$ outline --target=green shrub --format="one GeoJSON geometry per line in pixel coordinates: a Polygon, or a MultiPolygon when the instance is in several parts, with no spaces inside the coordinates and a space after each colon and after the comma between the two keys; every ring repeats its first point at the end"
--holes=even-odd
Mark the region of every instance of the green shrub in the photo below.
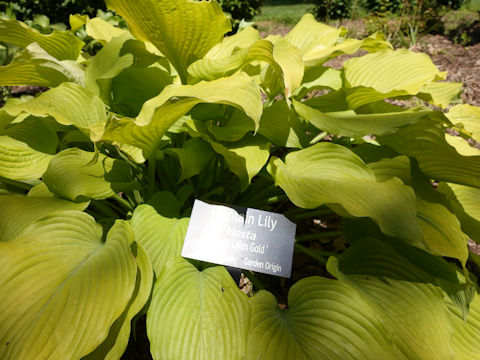
{"type": "Polygon", "coordinates": [[[352,9],[353,0],[314,0],[315,7],[314,11],[316,18],[321,20],[338,19],[347,18],[351,15],[352,9]]]}
{"type": "Polygon", "coordinates": [[[108,5],[128,23],[128,31],[98,18],[73,17],[71,22],[102,46],[94,58],[85,53],[84,43],[68,30],[43,35],[15,21],[0,19],[0,40],[20,47],[12,62],[0,68],[0,85],[37,85],[49,88],[40,95],[9,99],[0,113],[0,360],[33,359],[119,359],[125,351],[137,314],[144,314],[153,359],[276,359],[479,359],[480,294],[469,267],[479,263],[480,225],[480,151],[468,143],[479,139],[480,108],[465,104],[449,107],[461,89],[461,84],[449,83],[427,55],[403,49],[396,50],[377,33],[364,39],[346,38],[346,31],[317,22],[307,13],[287,35],[261,39],[257,30],[248,26],[235,35],[224,37],[231,25],[216,1],[164,0],[109,0],[108,5]],[[279,212],[298,224],[292,280],[245,272],[253,284],[253,292],[243,293],[224,267],[186,259],[181,253],[194,199],[279,212]],[[344,62],[339,70],[325,65],[332,58],[361,50],[367,53],[344,62]],[[460,136],[446,135],[446,129],[455,130],[460,136]]]}
{"type": "Polygon", "coordinates": [[[65,0],[61,1],[51,0],[16,0],[11,2],[0,1],[0,12],[6,12],[9,8],[14,13],[17,19],[22,21],[33,19],[35,15],[46,15],[52,23],[68,23],[69,15],[72,14],[87,14],[93,16],[95,15],[98,9],[106,10],[106,9],[104,0],[65,0]]]}

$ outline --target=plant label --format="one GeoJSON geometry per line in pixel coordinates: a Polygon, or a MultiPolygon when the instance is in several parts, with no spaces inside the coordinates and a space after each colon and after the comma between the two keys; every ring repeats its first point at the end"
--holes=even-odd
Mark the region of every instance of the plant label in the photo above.
{"type": "Polygon", "coordinates": [[[207,203],[199,200],[195,200],[182,251],[182,256],[188,258],[264,273],[287,278],[291,277],[291,272],[296,224],[287,219],[284,215],[255,209],[229,205],[220,205],[207,203]]]}

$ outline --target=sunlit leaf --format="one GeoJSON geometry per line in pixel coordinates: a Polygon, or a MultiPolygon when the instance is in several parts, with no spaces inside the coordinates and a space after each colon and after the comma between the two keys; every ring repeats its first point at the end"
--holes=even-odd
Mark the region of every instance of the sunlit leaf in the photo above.
{"type": "Polygon", "coordinates": [[[367,103],[391,97],[407,95],[415,95],[421,91],[422,87],[436,80],[444,80],[445,74],[440,72],[429,57],[425,54],[413,52],[405,49],[393,51],[382,51],[351,59],[345,62],[343,67],[346,84],[350,89],[347,98],[350,105],[355,108],[367,103]]]}
{"type": "Polygon", "coordinates": [[[319,277],[310,277],[301,280],[291,287],[288,296],[288,308],[284,310],[280,309],[274,296],[266,291],[261,291],[252,298],[252,318],[249,332],[246,359],[266,359],[270,360],[291,359],[336,359],[340,360],[349,359],[396,359],[401,358],[391,339],[386,336],[387,330],[377,314],[376,309],[370,305],[351,287],[338,281],[319,277]]]}
{"type": "Polygon", "coordinates": [[[133,176],[130,166],[125,162],[121,160],[113,159],[102,154],[95,155],[94,153],[88,152],[75,148],[71,148],[58,153],[51,161],[47,170],[43,176],[43,180],[50,190],[59,196],[70,200],[77,201],[88,199],[104,199],[133,187],[133,176]]]}
{"type": "Polygon", "coordinates": [[[107,337],[110,327],[125,309],[135,288],[136,266],[128,245],[133,241],[133,232],[126,222],[117,222],[106,236],[106,243],[102,242],[102,229],[89,215],[75,211],[65,211],[51,214],[24,229],[14,240],[0,243],[0,285],[3,290],[0,295],[3,310],[0,315],[0,358],[5,359],[63,358],[80,358],[93,350],[107,337]]]}
{"type": "Polygon", "coordinates": [[[427,250],[434,255],[446,256],[459,259],[464,266],[468,257],[468,246],[467,248],[468,237],[461,231],[460,224],[457,218],[442,205],[430,203],[425,201],[419,200],[417,203],[417,215],[426,245],[428,246],[427,250]]]}
{"type": "Polygon", "coordinates": [[[84,44],[84,43],[75,36],[69,31],[53,31],[53,33],[48,35],[44,35],[31,29],[25,24],[21,22],[12,20],[0,19],[0,41],[9,43],[24,48],[30,44],[35,42],[50,55],[59,60],[76,60],[84,44]]]}
{"type": "Polygon", "coordinates": [[[454,124],[462,124],[466,131],[471,132],[472,136],[476,141],[480,141],[480,108],[478,107],[466,104],[457,105],[452,107],[446,115],[450,120],[454,124]]]}
{"type": "Polygon", "coordinates": [[[137,272],[135,288],[132,296],[128,304],[120,317],[116,319],[110,329],[108,336],[101,345],[88,355],[81,360],[110,360],[119,359],[125,351],[130,337],[130,332],[131,328],[130,323],[135,315],[140,312],[149,298],[152,289],[153,275],[152,266],[148,257],[142,247],[136,243],[132,245],[135,249],[135,260],[137,267],[137,272]]]}
{"type": "Polygon", "coordinates": [[[357,114],[352,110],[348,110],[340,112],[325,113],[317,110],[302,103],[294,100],[293,102],[296,112],[310,123],[319,129],[337,135],[359,137],[366,135],[373,134],[379,135],[393,133],[399,128],[409,124],[414,123],[432,112],[428,110],[422,111],[408,110],[400,112],[365,114],[357,114]]]}
{"type": "Polygon", "coordinates": [[[0,242],[13,240],[21,231],[35,221],[44,217],[55,211],[68,210],[76,210],[83,211],[88,205],[88,203],[76,203],[56,198],[47,198],[31,196],[16,196],[2,195],[0,198],[0,242]]]}
{"type": "Polygon", "coordinates": [[[206,103],[226,104],[243,111],[258,125],[263,108],[258,85],[250,77],[242,72],[233,76],[209,82],[201,82],[194,85],[169,85],[157,96],[151,99],[144,104],[135,122],[130,119],[114,120],[109,123],[105,132],[104,139],[136,146],[142,149],[148,156],[157,146],[170,127],[197,104],[206,103]]]}
{"type": "Polygon", "coordinates": [[[389,146],[399,153],[415,158],[418,162],[420,169],[432,179],[447,181],[480,188],[480,156],[462,156],[451,146],[446,142],[444,130],[441,123],[436,120],[429,118],[424,118],[412,125],[407,126],[399,130],[393,135],[382,136],[378,139],[380,143],[389,146]]]}
{"type": "Polygon", "coordinates": [[[217,359],[243,359],[246,347],[246,341],[250,318],[250,309],[247,296],[241,292],[224,267],[212,267],[199,271],[185,259],[179,257],[168,262],[164,269],[157,279],[147,317],[147,331],[151,344],[151,352],[154,359],[217,359]]]}
{"type": "Polygon", "coordinates": [[[25,85],[32,85],[50,87],[56,86],[68,81],[79,83],[83,83],[83,70],[77,62],[69,60],[59,60],[48,54],[36,43],[32,43],[23,50],[16,53],[11,63],[4,66],[0,66],[0,84],[4,86],[25,85]]]}
{"type": "Polygon", "coordinates": [[[147,40],[154,44],[167,58],[173,65],[181,77],[183,82],[186,83],[187,75],[186,69],[194,61],[203,57],[213,46],[221,41],[225,33],[231,29],[228,18],[223,13],[219,4],[215,1],[168,0],[164,1],[144,0],[133,2],[126,0],[106,0],[107,6],[125,18],[133,35],[142,40],[147,40]]]}
{"type": "Polygon", "coordinates": [[[157,213],[152,206],[144,204],[137,207],[135,210],[131,220],[131,224],[134,231],[136,240],[145,250],[149,258],[158,277],[167,261],[180,255],[183,246],[183,242],[188,225],[188,219],[167,218],[157,213]]]}
{"type": "Polygon", "coordinates": [[[101,99],[96,96],[83,87],[73,83],[62,83],[60,86],[43,93],[38,97],[26,102],[11,107],[7,110],[10,114],[15,115],[26,113],[37,116],[51,116],[59,123],[63,125],[73,125],[81,129],[92,129],[91,137],[96,138],[103,132],[103,127],[106,122],[106,116],[105,107],[101,99]]]}
{"type": "Polygon", "coordinates": [[[288,154],[284,162],[277,158],[271,158],[268,170],[273,175],[276,184],[282,188],[293,203],[301,208],[315,208],[323,204],[340,205],[348,215],[359,217],[371,217],[386,234],[402,238],[414,244],[422,245],[422,238],[420,229],[416,222],[415,196],[412,188],[405,186],[399,179],[394,178],[381,182],[377,181],[374,174],[357,155],[342,146],[324,142],[299,151],[288,154]]]}

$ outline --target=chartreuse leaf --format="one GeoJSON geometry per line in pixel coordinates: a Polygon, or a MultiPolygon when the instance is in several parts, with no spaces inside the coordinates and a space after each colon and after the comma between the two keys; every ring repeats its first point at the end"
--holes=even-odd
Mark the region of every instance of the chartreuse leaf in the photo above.
{"type": "Polygon", "coordinates": [[[119,73],[133,64],[134,59],[132,54],[128,53],[120,55],[120,51],[127,40],[132,39],[131,35],[127,33],[112,40],[101,49],[90,62],[85,74],[85,86],[87,89],[101,98],[108,104],[110,103],[111,91],[111,79],[119,74],[119,73]]]}
{"type": "Polygon", "coordinates": [[[116,106],[112,110],[117,112],[117,108],[135,106],[135,117],[145,101],[159,94],[163,87],[171,82],[171,76],[163,69],[156,67],[146,68],[161,58],[147,51],[144,43],[133,39],[129,32],[124,35],[114,38],[100,50],[90,62],[85,74],[85,87],[98,96],[107,104],[111,106],[113,101],[116,106]],[[127,105],[123,105],[126,101],[127,105]]]}
{"type": "Polygon", "coordinates": [[[239,177],[242,191],[246,189],[253,177],[260,172],[260,171],[267,162],[270,154],[270,147],[269,143],[263,136],[248,134],[241,140],[236,142],[223,143],[215,141],[209,136],[208,131],[201,122],[190,121],[186,123],[190,126],[192,136],[202,138],[209,143],[212,149],[223,157],[229,169],[239,177]]]}
{"type": "Polygon", "coordinates": [[[268,169],[274,178],[276,185],[280,186],[295,205],[304,208],[315,208],[323,204],[328,204],[338,211],[346,212],[349,216],[362,217],[370,217],[377,223],[385,234],[402,238],[417,246],[424,247],[421,231],[416,221],[416,213],[415,196],[412,188],[405,186],[399,179],[394,178],[381,182],[377,181],[373,172],[360,158],[348,149],[342,146],[326,142],[316,144],[308,148],[288,154],[284,162],[274,156],[270,161],[268,169]]]}
{"type": "Polygon", "coordinates": [[[326,268],[336,277],[356,289],[361,297],[376,309],[377,316],[385,326],[386,331],[383,335],[393,340],[403,356],[401,358],[414,359],[464,358],[459,355],[471,350],[472,346],[461,341],[461,332],[466,334],[473,339],[479,339],[478,324],[478,297],[472,289],[459,281],[454,267],[443,260],[402,244],[395,245],[395,248],[385,242],[370,238],[365,238],[355,242],[339,259],[330,258],[326,268]],[[455,287],[458,291],[470,294],[468,304],[474,295],[472,317],[468,322],[460,324],[459,317],[460,310],[453,307],[452,303],[446,295],[455,287]],[[460,334],[454,333],[454,329],[462,329],[460,334]],[[452,315],[457,318],[452,322],[452,315]]]}
{"type": "Polygon", "coordinates": [[[76,60],[79,55],[84,43],[69,31],[55,31],[49,35],[44,35],[34,31],[25,24],[21,22],[12,20],[0,19],[0,41],[6,42],[24,48],[30,44],[35,42],[51,56],[59,60],[76,60]]]}
{"type": "Polygon", "coordinates": [[[411,178],[410,159],[405,156],[397,156],[393,158],[384,158],[378,161],[368,163],[367,166],[371,169],[374,174],[377,181],[385,181],[391,178],[396,177],[402,180],[403,184],[410,184],[411,178]]]}
{"type": "Polygon", "coordinates": [[[434,255],[446,256],[459,259],[462,265],[465,266],[468,256],[468,245],[467,247],[468,237],[461,231],[460,223],[456,216],[446,209],[443,205],[431,203],[421,200],[417,200],[417,216],[419,224],[422,229],[424,240],[428,247],[427,250],[434,255]]]}
{"type": "Polygon", "coordinates": [[[200,138],[195,138],[188,140],[183,144],[182,148],[169,148],[164,151],[178,158],[182,171],[181,175],[178,181],[181,181],[185,179],[199,174],[213,157],[214,153],[210,145],[200,138]]]}
{"type": "Polygon", "coordinates": [[[339,90],[342,86],[342,80],[340,71],[332,68],[319,66],[318,67],[312,68],[305,70],[301,85],[296,89],[293,95],[300,100],[310,92],[313,90],[327,88],[335,90],[339,90]]]}
{"type": "Polygon", "coordinates": [[[349,89],[347,99],[349,103],[353,108],[385,98],[403,95],[415,95],[420,92],[423,86],[437,80],[444,79],[445,74],[441,73],[426,54],[417,53],[404,49],[393,51],[381,51],[346,61],[343,66],[346,85],[349,89]]]}
{"type": "Polygon", "coordinates": [[[135,259],[137,267],[137,273],[135,287],[133,294],[128,304],[120,317],[116,319],[110,329],[108,336],[101,345],[88,355],[82,358],[82,360],[110,360],[119,359],[125,351],[130,337],[130,332],[131,328],[130,323],[133,317],[140,312],[150,296],[153,282],[153,275],[152,266],[146,253],[138,243],[133,243],[135,259]]]}
{"type": "Polygon", "coordinates": [[[106,122],[106,116],[105,107],[101,99],[82,86],[72,83],[62,83],[60,86],[43,93],[39,96],[28,101],[8,108],[7,112],[13,115],[17,115],[22,113],[26,113],[37,116],[51,116],[59,123],[63,125],[73,125],[80,129],[91,129],[91,138],[96,139],[102,134],[104,125],[106,122]]]}
{"type": "Polygon", "coordinates": [[[8,359],[80,358],[93,350],[107,337],[110,327],[125,309],[134,291],[137,269],[129,245],[133,240],[133,233],[127,222],[117,221],[106,237],[106,241],[102,243],[102,229],[90,215],[76,211],[64,211],[50,214],[26,228],[13,240],[0,243],[0,278],[2,311],[0,315],[0,358],[8,359]]]}
{"type": "Polygon", "coordinates": [[[259,88],[253,79],[244,73],[239,73],[234,75],[209,82],[200,82],[194,85],[169,85],[157,96],[147,101],[143,106],[137,118],[133,121],[129,119],[114,120],[108,123],[103,139],[136,146],[141,148],[148,156],[157,146],[170,127],[197,104],[202,103],[213,103],[230,105],[246,113],[254,122],[258,126],[263,108],[259,88]]]}
{"type": "Polygon", "coordinates": [[[250,319],[250,309],[247,296],[241,292],[229,274],[224,267],[212,267],[199,271],[185,259],[178,257],[169,261],[159,275],[156,283],[147,316],[147,331],[151,346],[151,352],[154,360],[165,359],[243,359],[246,347],[247,335],[250,319]]]}
{"type": "Polygon", "coordinates": [[[326,47],[322,45],[318,45],[303,56],[303,60],[306,67],[314,67],[322,64],[331,58],[344,54],[352,54],[362,49],[372,52],[383,50],[392,49],[392,45],[384,39],[383,34],[375,33],[370,36],[362,40],[354,39],[347,39],[333,46],[326,47]]]}
{"type": "Polygon", "coordinates": [[[302,117],[317,128],[324,131],[338,135],[356,137],[372,134],[380,135],[394,133],[397,129],[406,125],[414,123],[426,115],[431,114],[431,110],[407,110],[400,112],[365,114],[358,114],[352,110],[336,112],[322,112],[306,105],[301,102],[294,100],[293,102],[296,112],[302,117]]]}
{"type": "Polygon", "coordinates": [[[158,276],[167,262],[171,259],[181,255],[180,254],[183,246],[183,242],[188,225],[189,218],[178,219],[176,218],[168,218],[158,214],[151,205],[144,204],[137,207],[134,212],[131,221],[131,225],[134,231],[136,240],[145,250],[149,257],[155,272],[158,276]]]}
{"type": "Polygon", "coordinates": [[[133,2],[126,0],[107,0],[107,6],[125,18],[133,35],[141,40],[147,40],[154,44],[176,69],[184,84],[187,80],[187,67],[196,60],[201,58],[215,45],[221,41],[225,33],[231,29],[228,18],[223,13],[219,4],[215,1],[163,0],[165,1],[143,0],[133,2]]]}
{"type": "Polygon", "coordinates": [[[289,108],[286,101],[277,101],[270,106],[266,107],[262,115],[258,132],[264,136],[270,141],[279,146],[283,146],[295,148],[304,148],[308,143],[306,134],[307,134],[305,123],[299,119],[294,109],[289,108]]]}
{"type": "Polygon", "coordinates": [[[70,14],[69,17],[69,24],[72,32],[76,32],[78,30],[83,26],[84,26],[89,17],[87,14],[83,15],[77,14],[70,14]]]}
{"type": "Polygon", "coordinates": [[[338,39],[346,32],[346,28],[336,28],[316,21],[312,14],[305,14],[290,32],[286,35],[285,39],[293,45],[304,55],[310,51],[317,47],[325,48],[330,47],[337,43],[338,39]]]}
{"type": "MultiPolygon", "coordinates": [[[[218,119],[208,120],[204,122],[205,126],[210,134],[213,135],[216,140],[221,141],[232,142],[241,140],[248,132],[255,132],[255,124],[252,119],[247,116],[244,112],[237,109],[232,110],[225,118],[221,118],[220,122],[218,119]]],[[[262,123],[264,114],[263,112],[260,122],[260,128],[262,123]]]]}
{"type": "Polygon", "coordinates": [[[460,222],[462,230],[467,234],[476,242],[480,244],[480,189],[470,187],[451,183],[447,183],[441,182],[438,187],[438,190],[445,195],[449,202],[449,206],[451,210],[456,216],[460,222]]]}
{"type": "Polygon", "coordinates": [[[473,139],[480,142],[480,108],[478,107],[466,104],[460,104],[452,107],[446,115],[453,124],[462,124],[465,130],[470,133],[473,139]]]}
{"type": "Polygon", "coordinates": [[[464,360],[479,359],[478,347],[476,345],[480,340],[480,297],[478,293],[477,294],[471,303],[468,317],[465,319],[462,313],[452,302],[447,300],[448,312],[453,334],[452,345],[455,350],[455,358],[464,360]]]}
{"type": "Polygon", "coordinates": [[[35,221],[38,220],[55,211],[68,210],[74,210],[83,211],[88,205],[88,203],[76,203],[52,197],[48,198],[31,196],[9,195],[2,195],[0,198],[0,242],[13,240],[21,231],[35,221]]]}
{"type": "Polygon", "coordinates": [[[433,104],[442,108],[448,107],[453,99],[459,94],[462,89],[462,83],[436,82],[425,85],[421,88],[419,93],[417,96],[433,104]]]}
{"type": "Polygon", "coordinates": [[[460,155],[467,156],[479,156],[480,154],[480,149],[477,148],[470,145],[468,141],[462,137],[460,136],[454,136],[447,133],[445,135],[445,139],[448,144],[455,148],[455,149],[460,155]]]}
{"type": "Polygon", "coordinates": [[[116,27],[110,24],[104,20],[100,18],[96,17],[97,18],[89,19],[87,18],[85,23],[86,27],[86,34],[96,40],[100,41],[103,45],[108,44],[113,38],[121,36],[128,32],[127,30],[116,27]]]}
{"type": "Polygon", "coordinates": [[[291,287],[288,296],[288,309],[280,310],[273,294],[263,290],[251,298],[252,316],[248,339],[246,359],[265,359],[269,360],[292,359],[304,360],[309,359],[355,360],[362,359],[396,359],[403,358],[387,334],[387,329],[378,315],[376,309],[350,286],[339,281],[320,277],[310,277],[301,280],[291,287]]]}
{"type": "Polygon", "coordinates": [[[11,63],[4,66],[0,66],[0,84],[4,86],[25,85],[32,85],[49,87],[53,87],[68,81],[79,83],[83,83],[83,79],[84,71],[77,62],[69,60],[59,60],[47,53],[36,43],[32,43],[23,50],[16,53],[11,63]]]}
{"type": "Polygon", "coordinates": [[[2,176],[14,180],[20,180],[37,179],[41,177],[46,170],[50,161],[55,156],[50,154],[35,150],[26,143],[7,136],[0,136],[0,176],[2,176]]]}
{"type": "Polygon", "coordinates": [[[215,45],[206,53],[204,57],[191,64],[188,69],[189,74],[195,78],[207,80],[213,80],[231,74],[241,67],[256,59],[265,61],[269,57],[264,58],[266,53],[271,53],[272,44],[265,40],[260,40],[260,36],[257,30],[251,27],[248,27],[235,34],[224,38],[222,42],[215,45]]]}
{"type": "Polygon", "coordinates": [[[18,117],[14,122],[0,130],[0,175],[13,180],[23,180],[40,178],[45,171],[51,158],[55,154],[58,143],[58,139],[54,129],[43,119],[29,117],[22,121],[22,117],[18,117]]]}
{"type": "Polygon", "coordinates": [[[271,65],[273,69],[283,80],[283,85],[286,97],[289,98],[292,92],[299,87],[302,81],[304,68],[300,52],[287,41],[281,38],[268,38],[263,40],[259,40],[255,42],[248,47],[233,48],[229,42],[224,46],[225,50],[221,51],[215,48],[212,49],[213,53],[210,57],[208,52],[206,57],[195,62],[188,69],[189,74],[198,79],[213,80],[223,76],[231,75],[233,73],[244,68],[249,64],[253,62],[263,61],[271,65]],[[227,48],[231,53],[226,53],[227,48]],[[217,58],[222,54],[223,58],[217,58]]]}
{"type": "Polygon", "coordinates": [[[59,153],[52,159],[42,179],[51,191],[61,197],[75,201],[80,201],[86,199],[104,199],[112,196],[120,192],[130,189],[134,186],[133,181],[133,175],[130,167],[127,162],[117,159],[113,159],[102,154],[96,154],[84,151],[77,148],[70,148],[59,153]]]}
{"type": "Polygon", "coordinates": [[[399,153],[415,158],[418,162],[420,168],[426,175],[435,180],[442,180],[480,188],[480,156],[462,156],[451,146],[446,142],[444,130],[441,122],[429,117],[426,117],[413,124],[400,129],[394,134],[382,136],[377,139],[381,144],[389,146],[399,153]]]}

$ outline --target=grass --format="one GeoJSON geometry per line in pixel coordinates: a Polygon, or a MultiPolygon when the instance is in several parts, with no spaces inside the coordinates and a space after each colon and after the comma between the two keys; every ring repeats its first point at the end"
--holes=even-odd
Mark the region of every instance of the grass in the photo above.
{"type": "Polygon", "coordinates": [[[257,22],[270,21],[287,25],[292,25],[298,22],[303,15],[309,12],[313,9],[314,5],[312,4],[295,4],[293,5],[277,5],[263,6],[261,9],[261,13],[255,17],[253,21],[257,22]]]}
{"type": "Polygon", "coordinates": [[[467,4],[467,8],[474,11],[480,11],[480,0],[469,0],[471,1],[467,4]]]}

